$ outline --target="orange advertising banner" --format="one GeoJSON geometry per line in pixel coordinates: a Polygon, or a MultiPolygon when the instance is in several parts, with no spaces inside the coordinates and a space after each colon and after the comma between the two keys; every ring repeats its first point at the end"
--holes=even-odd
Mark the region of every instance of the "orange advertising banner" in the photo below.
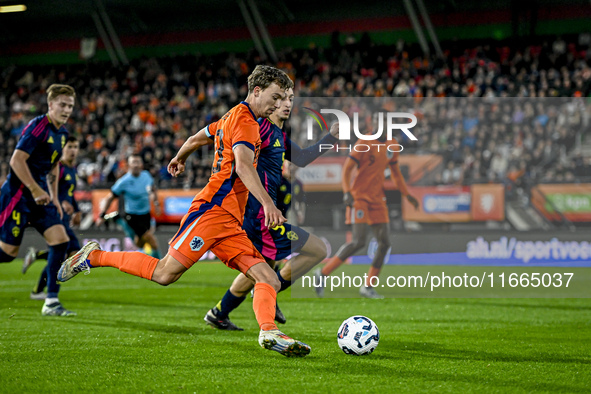
{"type": "Polygon", "coordinates": [[[472,221],[485,221],[489,220],[498,221],[503,221],[505,218],[505,203],[504,199],[505,195],[504,190],[504,186],[500,184],[475,184],[471,186],[472,197],[471,200],[471,216],[472,221]]]}

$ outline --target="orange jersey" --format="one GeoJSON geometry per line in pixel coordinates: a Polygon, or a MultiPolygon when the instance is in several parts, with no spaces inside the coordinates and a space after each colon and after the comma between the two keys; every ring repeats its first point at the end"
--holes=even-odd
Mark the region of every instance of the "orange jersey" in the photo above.
{"type": "Polygon", "coordinates": [[[352,197],[356,201],[376,202],[385,200],[384,186],[385,176],[384,172],[387,167],[392,164],[397,164],[399,152],[388,152],[387,145],[398,143],[395,139],[388,141],[384,144],[377,141],[370,141],[358,140],[354,146],[358,148],[359,152],[353,149],[349,156],[357,165],[357,174],[352,183],[351,188],[352,197]],[[367,149],[366,146],[370,146],[368,152],[362,151],[367,149]],[[365,146],[361,149],[360,144],[365,146]]]}
{"type": "Polygon", "coordinates": [[[253,165],[256,168],[261,141],[257,119],[247,103],[243,101],[231,109],[218,121],[211,124],[207,127],[208,137],[215,138],[215,147],[216,151],[213,164],[212,174],[207,184],[194,199],[189,212],[195,211],[203,201],[210,202],[210,206],[217,205],[231,214],[242,224],[248,195],[248,190],[235,172],[235,159],[233,148],[239,145],[244,145],[253,150],[255,155],[253,165]]]}

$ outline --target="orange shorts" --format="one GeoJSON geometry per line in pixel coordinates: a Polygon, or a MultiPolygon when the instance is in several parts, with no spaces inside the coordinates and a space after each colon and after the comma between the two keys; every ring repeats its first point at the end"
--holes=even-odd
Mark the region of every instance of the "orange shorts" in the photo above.
{"type": "Polygon", "coordinates": [[[206,251],[210,250],[227,266],[245,273],[254,265],[265,261],[261,255],[248,238],[237,219],[228,212],[220,207],[206,202],[197,202],[194,209],[190,211],[182,219],[179,230],[169,243],[168,253],[188,269],[201,258],[206,251]]]}
{"type": "Polygon", "coordinates": [[[347,207],[346,212],[346,224],[350,224],[365,223],[369,225],[387,223],[389,223],[389,212],[385,201],[373,202],[369,202],[362,200],[355,200],[352,207],[347,207]]]}

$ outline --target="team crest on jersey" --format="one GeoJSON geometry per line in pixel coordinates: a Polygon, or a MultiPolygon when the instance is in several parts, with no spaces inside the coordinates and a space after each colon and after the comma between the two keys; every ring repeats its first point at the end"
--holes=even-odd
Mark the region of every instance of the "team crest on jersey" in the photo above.
{"type": "Polygon", "coordinates": [[[355,214],[356,218],[358,219],[362,219],[364,216],[364,211],[362,210],[357,210],[355,214]]]}
{"type": "Polygon", "coordinates": [[[15,238],[19,236],[20,232],[20,228],[15,226],[14,228],[13,226],[12,233],[15,238]]]}
{"type": "Polygon", "coordinates": [[[192,251],[199,251],[202,247],[204,244],[203,238],[195,236],[192,240],[190,244],[190,247],[192,251]]]}
{"type": "Polygon", "coordinates": [[[289,231],[287,234],[287,238],[291,241],[296,241],[300,238],[299,237],[294,231],[289,231]]]}

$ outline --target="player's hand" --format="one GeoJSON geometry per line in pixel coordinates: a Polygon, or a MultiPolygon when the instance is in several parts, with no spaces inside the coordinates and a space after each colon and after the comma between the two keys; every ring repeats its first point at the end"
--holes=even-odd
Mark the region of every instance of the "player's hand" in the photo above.
{"type": "Polygon", "coordinates": [[[346,206],[352,206],[354,201],[354,200],[351,193],[350,192],[346,192],[343,196],[343,204],[346,206]]]}
{"type": "Polygon", "coordinates": [[[339,136],[339,124],[340,123],[336,122],[332,124],[329,132],[333,137],[338,138],[339,136]]]}
{"type": "Polygon", "coordinates": [[[268,228],[273,228],[282,224],[288,220],[282,215],[280,210],[274,205],[268,206],[263,206],[265,215],[265,226],[268,228]]]}
{"type": "Polygon", "coordinates": [[[59,201],[54,200],[53,203],[55,206],[58,212],[61,221],[62,218],[63,220],[64,212],[61,205],[60,206],[59,201]]]}
{"type": "Polygon", "coordinates": [[[185,170],[185,163],[181,161],[176,157],[174,157],[170,162],[167,168],[168,172],[174,177],[176,177],[183,173],[185,170]]]}
{"type": "Polygon", "coordinates": [[[419,208],[419,203],[417,199],[413,196],[411,195],[407,195],[406,197],[409,203],[413,205],[415,209],[415,210],[419,208]]]}
{"type": "Polygon", "coordinates": [[[103,212],[101,213],[100,213],[98,218],[96,219],[95,224],[96,227],[100,227],[101,225],[105,223],[105,218],[104,220],[105,213],[103,212]]]}
{"type": "Polygon", "coordinates": [[[73,213],[71,220],[71,226],[79,226],[81,222],[81,213],[80,211],[73,213]]]}
{"type": "Polygon", "coordinates": [[[69,202],[64,200],[61,204],[63,211],[68,215],[72,215],[74,212],[74,207],[69,202]]]}
{"type": "Polygon", "coordinates": [[[31,193],[37,205],[48,205],[51,200],[51,199],[48,193],[44,191],[41,187],[37,186],[32,188],[31,193]]]}

